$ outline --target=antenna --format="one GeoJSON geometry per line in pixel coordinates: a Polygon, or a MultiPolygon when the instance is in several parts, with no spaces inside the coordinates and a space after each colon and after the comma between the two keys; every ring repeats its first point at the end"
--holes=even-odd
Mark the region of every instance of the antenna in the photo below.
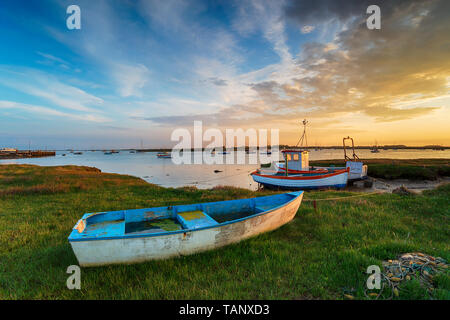
{"type": "Polygon", "coordinates": [[[301,122],[303,126],[303,133],[299,141],[297,142],[296,147],[299,146],[299,142],[300,143],[300,147],[303,147],[303,143],[305,143],[305,148],[308,148],[308,146],[306,132],[306,127],[309,122],[305,119],[301,122]]]}

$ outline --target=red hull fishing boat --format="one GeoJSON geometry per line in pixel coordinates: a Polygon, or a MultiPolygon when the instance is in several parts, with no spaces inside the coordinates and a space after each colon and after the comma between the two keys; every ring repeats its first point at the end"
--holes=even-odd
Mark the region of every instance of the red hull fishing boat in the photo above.
{"type": "Polygon", "coordinates": [[[342,188],[346,186],[349,172],[349,168],[317,168],[312,170],[309,165],[309,151],[302,148],[304,142],[307,149],[306,130],[306,126],[308,122],[306,119],[302,121],[304,128],[303,133],[297,145],[300,143],[300,148],[283,150],[284,163],[275,163],[276,170],[271,172],[260,169],[251,173],[253,180],[264,187],[274,189],[294,189],[298,190],[303,189],[334,188],[342,188]]]}

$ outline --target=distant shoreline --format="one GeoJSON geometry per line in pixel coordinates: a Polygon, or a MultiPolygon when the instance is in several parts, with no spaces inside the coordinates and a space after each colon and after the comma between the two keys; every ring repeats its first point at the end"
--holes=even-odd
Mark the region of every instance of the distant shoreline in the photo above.
{"type": "MultiPolygon", "coordinates": [[[[99,151],[103,152],[112,150],[121,151],[151,152],[169,152],[174,150],[170,148],[127,148],[105,149],[100,149],[55,149],[55,151],[62,152],[78,151],[89,152],[99,152],[99,151]]],[[[439,151],[446,150],[450,149],[450,146],[440,146],[436,145],[424,146],[401,146],[385,145],[376,147],[380,150],[432,150],[439,151]]],[[[343,149],[343,146],[310,146],[301,148],[311,151],[311,150],[330,149],[343,149]]],[[[193,148],[187,150],[189,151],[203,151],[207,150],[220,149],[220,147],[215,148],[193,148]]],[[[223,149],[236,151],[241,150],[249,151],[249,147],[241,148],[224,148],[223,149]]],[[[375,146],[355,146],[355,149],[373,149],[375,146]]],[[[279,147],[280,150],[285,149],[298,148],[300,147],[281,145],[279,147]]],[[[266,150],[266,148],[260,148],[260,150],[266,150]]]]}
{"type": "Polygon", "coordinates": [[[55,156],[56,152],[54,151],[29,150],[25,151],[18,150],[15,152],[0,152],[0,160],[7,159],[16,159],[31,158],[46,157],[55,156]]]}

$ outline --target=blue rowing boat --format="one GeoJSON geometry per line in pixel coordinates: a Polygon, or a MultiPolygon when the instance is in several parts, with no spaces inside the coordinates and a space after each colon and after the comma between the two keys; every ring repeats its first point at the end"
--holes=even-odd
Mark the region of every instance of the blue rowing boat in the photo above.
{"type": "Polygon", "coordinates": [[[252,237],[262,233],[276,229],[292,220],[297,212],[303,197],[303,191],[299,191],[268,196],[254,198],[196,204],[92,213],[87,213],[77,222],[68,239],[81,266],[93,266],[124,263],[134,263],[157,259],[164,259],[214,249],[252,237]]]}

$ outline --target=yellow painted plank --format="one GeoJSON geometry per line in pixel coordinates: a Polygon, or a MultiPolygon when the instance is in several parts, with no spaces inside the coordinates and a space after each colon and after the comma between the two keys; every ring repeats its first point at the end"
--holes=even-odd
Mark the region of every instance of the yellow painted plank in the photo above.
{"type": "Polygon", "coordinates": [[[203,218],[205,217],[205,215],[202,211],[196,210],[198,211],[193,211],[178,213],[181,217],[188,221],[191,220],[203,218]]]}

